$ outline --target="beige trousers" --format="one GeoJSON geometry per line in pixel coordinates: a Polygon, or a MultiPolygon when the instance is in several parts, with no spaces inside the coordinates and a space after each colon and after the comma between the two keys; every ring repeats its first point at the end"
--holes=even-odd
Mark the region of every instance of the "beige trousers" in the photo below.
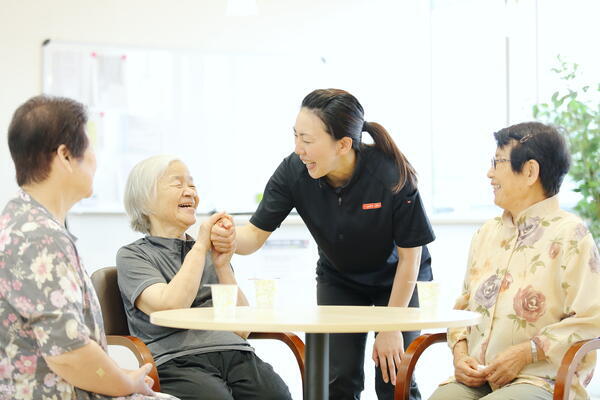
{"type": "Polygon", "coordinates": [[[542,388],[529,384],[516,384],[492,391],[488,384],[475,388],[469,387],[460,383],[450,383],[438,387],[429,399],[430,400],[525,400],[552,400],[553,394],[542,388]]]}

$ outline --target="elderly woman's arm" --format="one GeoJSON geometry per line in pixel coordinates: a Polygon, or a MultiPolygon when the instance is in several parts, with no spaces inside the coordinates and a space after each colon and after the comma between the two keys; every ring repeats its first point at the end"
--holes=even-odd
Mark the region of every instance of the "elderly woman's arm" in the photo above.
{"type": "Polygon", "coordinates": [[[44,358],[51,370],[71,384],[84,390],[110,396],[125,396],[135,393],[139,393],[147,395],[155,394],[151,389],[153,382],[147,375],[151,368],[151,364],[147,364],[136,370],[125,370],[117,366],[115,362],[109,357],[95,341],[91,341],[84,346],[57,356],[45,356],[44,358]]]}
{"type": "MultiPolygon", "coordinates": [[[[478,361],[469,355],[469,351],[467,339],[467,327],[453,328],[448,330],[448,345],[452,351],[453,357],[454,373],[456,381],[471,387],[478,387],[484,384],[486,380],[485,375],[478,368],[478,361]]],[[[461,294],[456,300],[454,308],[460,310],[467,310],[469,305],[471,280],[472,274],[470,268],[471,268],[477,241],[479,236],[479,231],[474,234],[471,243],[468,258],[467,266],[461,294]]]]}
{"type": "Polygon", "coordinates": [[[573,342],[594,338],[600,336],[600,304],[594,294],[600,293],[600,257],[594,240],[589,232],[582,238],[578,238],[576,233],[569,234],[565,231],[565,249],[563,263],[557,274],[560,280],[557,284],[561,289],[563,293],[559,306],[563,308],[563,318],[556,322],[545,327],[531,339],[537,344],[538,353],[542,352],[557,369],[565,353],[573,342]]]}
{"type": "Polygon", "coordinates": [[[169,283],[156,283],[146,288],[137,298],[134,305],[149,316],[152,312],[158,311],[190,307],[197,295],[205,265],[205,258],[207,253],[210,249],[210,232],[213,225],[224,216],[224,213],[216,213],[209,217],[206,221],[201,224],[196,242],[190,251],[188,252],[180,269],[169,283]]]}
{"type": "MultiPolygon", "coordinates": [[[[460,296],[455,301],[454,309],[461,310],[465,310],[469,307],[470,291],[470,283],[471,271],[470,269],[472,265],[476,244],[479,235],[479,231],[477,231],[472,238],[468,255],[467,267],[460,296]]],[[[459,342],[463,341],[466,347],[467,327],[462,327],[460,328],[452,328],[448,330],[448,345],[454,354],[455,347],[459,342]]]]}
{"type": "MultiPolygon", "coordinates": [[[[211,254],[219,283],[230,284],[237,284],[234,272],[231,266],[230,261],[234,252],[220,253],[217,250],[213,249],[211,254]]],[[[249,304],[247,299],[242,290],[238,288],[237,306],[246,306],[249,304]]],[[[236,334],[242,338],[247,339],[250,333],[245,331],[237,331],[236,334]]],[[[234,230],[236,228],[231,224],[226,224],[225,229],[230,229],[234,230]]]]}

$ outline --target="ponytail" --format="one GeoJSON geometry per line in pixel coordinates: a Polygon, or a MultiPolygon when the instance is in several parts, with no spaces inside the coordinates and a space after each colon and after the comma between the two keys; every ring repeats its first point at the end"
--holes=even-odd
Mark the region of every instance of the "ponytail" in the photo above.
{"type": "Polygon", "coordinates": [[[363,126],[363,131],[366,131],[373,138],[375,147],[394,161],[398,169],[399,175],[398,181],[392,189],[394,193],[398,193],[407,183],[416,189],[417,183],[417,178],[415,169],[401,151],[400,151],[390,135],[384,127],[378,123],[364,121],[363,126]]]}

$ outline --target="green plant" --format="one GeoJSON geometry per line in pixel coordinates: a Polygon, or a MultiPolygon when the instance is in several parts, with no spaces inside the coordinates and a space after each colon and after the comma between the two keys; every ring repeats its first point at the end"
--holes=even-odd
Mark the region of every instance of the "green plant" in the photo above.
{"type": "Polygon", "coordinates": [[[565,83],[565,88],[555,92],[552,96],[549,103],[538,104],[533,107],[533,114],[536,119],[559,126],[569,144],[572,157],[572,164],[569,174],[577,186],[575,191],[580,193],[582,198],[575,207],[575,211],[585,220],[597,243],[600,243],[600,94],[600,82],[593,85],[583,85],[577,82],[578,64],[567,62],[558,56],[559,66],[552,69],[565,83]]]}

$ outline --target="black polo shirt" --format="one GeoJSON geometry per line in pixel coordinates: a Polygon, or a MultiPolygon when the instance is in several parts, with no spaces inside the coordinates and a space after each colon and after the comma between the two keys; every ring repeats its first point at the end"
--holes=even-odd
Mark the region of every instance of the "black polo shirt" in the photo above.
{"type": "MultiPolygon", "coordinates": [[[[353,176],[345,186],[337,188],[330,186],[324,178],[314,179],[310,177],[306,168],[297,155],[293,153],[283,160],[266,185],[262,200],[250,221],[256,227],[271,232],[277,228],[294,207],[305,223],[319,247],[318,272],[336,275],[338,279],[345,279],[362,284],[387,286],[392,284],[398,261],[396,246],[408,248],[424,246],[433,241],[435,237],[417,189],[407,184],[398,194],[391,191],[398,178],[398,171],[393,161],[371,146],[364,146],[357,154],[357,162],[353,176]]],[[[427,249],[423,247],[419,280],[431,280],[431,258],[427,249]]]]}

